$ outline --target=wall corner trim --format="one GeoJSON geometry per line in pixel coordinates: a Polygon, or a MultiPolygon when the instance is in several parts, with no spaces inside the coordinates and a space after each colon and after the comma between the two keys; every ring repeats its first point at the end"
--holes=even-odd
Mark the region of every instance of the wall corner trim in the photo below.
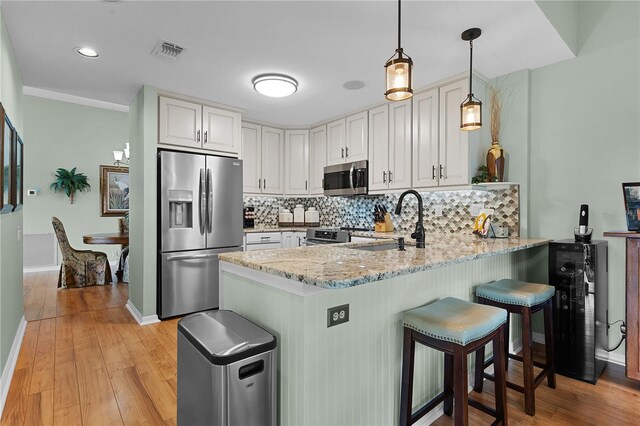
{"type": "Polygon", "coordinates": [[[127,308],[139,325],[143,326],[160,322],[160,321],[157,315],[151,315],[143,317],[139,311],[131,301],[129,298],[126,305],[127,308]]]}
{"type": "Polygon", "coordinates": [[[14,371],[17,363],[18,357],[25,332],[27,323],[24,316],[22,316],[15,335],[8,358],[2,372],[0,379],[0,418],[2,415],[3,411],[8,394],[14,371]]]}

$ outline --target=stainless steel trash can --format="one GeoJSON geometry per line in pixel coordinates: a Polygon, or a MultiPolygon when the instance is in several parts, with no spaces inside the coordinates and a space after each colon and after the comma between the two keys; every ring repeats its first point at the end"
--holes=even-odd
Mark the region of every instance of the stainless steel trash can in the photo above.
{"type": "Polygon", "coordinates": [[[182,319],[178,322],[178,397],[177,425],[243,425],[276,425],[277,401],[277,338],[233,311],[215,310],[193,314],[182,319]]]}

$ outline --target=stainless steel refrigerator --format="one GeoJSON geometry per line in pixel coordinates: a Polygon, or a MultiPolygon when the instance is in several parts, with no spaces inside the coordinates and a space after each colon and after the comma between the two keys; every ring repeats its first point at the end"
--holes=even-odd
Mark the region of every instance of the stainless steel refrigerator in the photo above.
{"type": "Polygon", "coordinates": [[[161,319],[219,307],[219,253],[242,251],[243,234],[242,161],[230,158],[168,151],[160,151],[158,155],[159,190],[158,281],[158,312],[161,319]]]}

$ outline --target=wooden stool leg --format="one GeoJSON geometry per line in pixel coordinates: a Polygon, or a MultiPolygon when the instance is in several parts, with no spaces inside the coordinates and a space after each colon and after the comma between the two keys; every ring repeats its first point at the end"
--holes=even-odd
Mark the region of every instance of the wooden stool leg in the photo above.
{"type": "Polygon", "coordinates": [[[444,404],[444,412],[447,416],[451,416],[453,412],[453,399],[454,395],[453,376],[454,365],[453,359],[453,355],[445,352],[444,357],[444,391],[445,395],[444,404]]]}
{"type": "Polygon", "coordinates": [[[412,330],[405,327],[404,330],[403,353],[402,370],[401,397],[400,412],[400,426],[406,426],[411,424],[412,404],[413,382],[414,363],[415,341],[412,337],[412,330]]]}
{"type": "Polygon", "coordinates": [[[507,312],[507,321],[506,321],[504,333],[505,337],[504,343],[505,365],[505,370],[508,370],[509,360],[509,354],[510,332],[510,314],[511,313],[507,312]]]}
{"type": "Polygon", "coordinates": [[[556,387],[555,369],[554,348],[553,321],[553,298],[551,298],[543,309],[544,311],[545,342],[546,358],[546,364],[548,369],[547,380],[548,387],[555,389],[556,387]]]}
{"type": "MultiPolygon", "coordinates": [[[[485,346],[482,346],[476,351],[475,356],[475,365],[474,384],[473,391],[480,393],[483,391],[483,379],[485,356],[485,346]]],[[[495,354],[495,347],[494,352],[495,354]]]]}
{"type": "Polygon", "coordinates": [[[468,426],[468,390],[467,367],[467,358],[462,346],[457,346],[454,350],[454,405],[454,425],[459,426],[468,426]]]}
{"type": "Polygon", "coordinates": [[[524,393],[525,399],[525,411],[528,415],[533,416],[535,415],[534,375],[533,366],[532,326],[532,320],[531,309],[528,307],[522,307],[522,326],[523,358],[524,393]]]}
{"type": "Polygon", "coordinates": [[[506,383],[506,373],[504,368],[503,368],[507,358],[504,351],[505,339],[505,332],[506,326],[501,326],[498,334],[493,340],[494,364],[495,390],[496,418],[497,424],[508,425],[507,412],[506,383]]]}

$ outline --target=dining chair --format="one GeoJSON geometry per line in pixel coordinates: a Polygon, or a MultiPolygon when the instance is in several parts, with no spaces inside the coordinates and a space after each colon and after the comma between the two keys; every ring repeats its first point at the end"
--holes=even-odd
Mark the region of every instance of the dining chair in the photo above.
{"type": "Polygon", "coordinates": [[[62,222],[58,218],[52,217],[52,223],[63,258],[59,274],[58,287],[67,288],[83,287],[94,285],[103,285],[111,282],[112,278],[111,270],[107,255],[105,253],[88,250],[79,250],[72,248],[69,242],[62,222]]]}

